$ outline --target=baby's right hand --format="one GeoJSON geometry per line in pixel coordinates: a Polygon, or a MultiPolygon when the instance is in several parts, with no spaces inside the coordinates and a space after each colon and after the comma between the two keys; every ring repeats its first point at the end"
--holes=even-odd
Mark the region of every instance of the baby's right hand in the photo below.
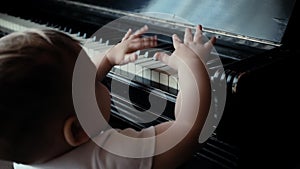
{"type": "Polygon", "coordinates": [[[172,37],[173,39],[173,43],[175,50],[171,56],[170,56],[165,53],[161,52],[155,53],[154,58],[163,62],[169,66],[177,70],[180,65],[182,65],[182,62],[187,63],[185,64],[193,63],[200,60],[205,64],[206,60],[209,55],[216,40],[217,39],[213,36],[210,40],[205,43],[203,43],[202,36],[202,28],[199,24],[197,27],[196,25],[196,31],[194,36],[193,38],[191,30],[190,28],[186,28],[184,37],[184,41],[183,44],[181,40],[175,33],[172,37]]]}
{"type": "Polygon", "coordinates": [[[128,30],[128,31],[122,39],[122,41],[110,49],[106,54],[106,56],[112,66],[117,65],[127,64],[127,63],[135,61],[137,59],[137,55],[134,53],[138,50],[140,50],[155,47],[157,46],[157,38],[156,36],[146,37],[141,37],[141,35],[148,31],[148,26],[145,25],[145,26],[139,29],[134,33],[133,34],[131,29],[128,30]]]}

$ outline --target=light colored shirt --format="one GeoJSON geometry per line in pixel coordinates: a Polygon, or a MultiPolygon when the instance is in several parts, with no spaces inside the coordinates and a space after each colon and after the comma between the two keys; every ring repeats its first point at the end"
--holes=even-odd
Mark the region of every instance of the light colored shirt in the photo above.
{"type": "MultiPolygon", "coordinates": [[[[152,157],[136,158],[130,158],[116,155],[109,152],[105,150],[96,144],[92,140],[88,142],[63,155],[56,158],[45,163],[36,165],[25,165],[14,163],[14,169],[129,169],[150,169],[152,166],[152,157]]],[[[110,130],[106,131],[98,136],[102,137],[102,140],[105,140],[105,144],[114,144],[118,144],[118,140],[115,140],[114,134],[119,133],[126,133],[126,135],[132,136],[136,138],[142,138],[151,137],[150,142],[149,140],[141,147],[136,147],[133,151],[143,154],[146,150],[148,155],[150,151],[154,156],[155,146],[155,127],[150,127],[140,131],[136,131],[132,129],[118,130],[110,130]]],[[[126,149],[126,145],[122,145],[124,146],[124,152],[126,149]]],[[[132,145],[128,147],[133,148],[132,145]]],[[[109,146],[115,146],[111,145],[109,146]]]]}

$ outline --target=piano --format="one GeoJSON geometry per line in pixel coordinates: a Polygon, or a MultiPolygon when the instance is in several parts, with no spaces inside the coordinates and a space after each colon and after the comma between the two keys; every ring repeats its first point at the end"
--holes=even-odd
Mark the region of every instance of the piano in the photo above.
{"type": "Polygon", "coordinates": [[[176,74],[163,65],[151,60],[153,53],[158,50],[173,51],[170,35],[174,34],[183,35],[185,27],[192,27],[196,24],[202,24],[204,33],[207,37],[216,36],[217,40],[215,48],[221,62],[221,67],[214,59],[207,63],[212,69],[211,79],[226,85],[226,100],[222,117],[213,132],[193,157],[180,168],[227,169],[250,168],[266,168],[276,167],[288,169],[292,169],[299,165],[300,159],[293,154],[299,154],[300,149],[298,136],[299,120],[296,115],[297,111],[297,101],[293,98],[298,96],[298,86],[296,79],[298,74],[296,58],[299,53],[296,44],[299,33],[297,23],[298,3],[294,0],[266,0],[240,1],[230,0],[225,2],[221,1],[196,0],[184,1],[160,0],[149,0],[135,1],[131,0],[117,1],[103,0],[99,1],[89,0],[30,0],[24,1],[12,0],[0,6],[0,37],[12,32],[29,28],[51,28],[63,31],[80,40],[92,55],[107,49],[119,41],[123,34],[130,28],[135,29],[147,24],[153,32],[158,35],[159,47],[154,50],[140,51],[138,60],[134,63],[124,66],[116,66],[103,81],[111,90],[112,85],[117,85],[119,90],[115,90],[111,93],[112,99],[112,116],[111,125],[119,128],[132,127],[137,130],[175,118],[172,114],[179,86],[176,82],[176,74]],[[150,95],[158,102],[165,104],[165,109],[158,114],[150,109],[150,95]],[[145,117],[154,120],[150,121],[143,121],[145,117]],[[94,33],[101,28],[101,34],[94,33]],[[16,3],[23,8],[15,8],[16,3]]]}

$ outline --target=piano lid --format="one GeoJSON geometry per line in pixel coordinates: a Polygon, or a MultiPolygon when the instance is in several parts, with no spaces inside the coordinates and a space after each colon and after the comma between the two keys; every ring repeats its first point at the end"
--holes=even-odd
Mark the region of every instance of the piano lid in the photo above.
{"type": "MultiPolygon", "coordinates": [[[[265,41],[269,41],[280,45],[284,34],[296,0],[219,0],[188,0],[184,1],[164,0],[142,0],[138,1],[132,0],[115,1],[109,0],[85,0],[85,4],[87,2],[99,6],[125,11],[142,13],[147,12],[158,12],[171,14],[185,19],[194,24],[201,24],[205,27],[211,29],[223,32],[227,32],[265,41]]],[[[79,2],[84,0],[75,0],[79,2]]]]}

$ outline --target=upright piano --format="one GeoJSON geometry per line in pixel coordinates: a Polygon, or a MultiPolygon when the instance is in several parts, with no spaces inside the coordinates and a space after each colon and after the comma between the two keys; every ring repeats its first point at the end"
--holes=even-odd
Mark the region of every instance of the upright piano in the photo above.
{"type": "Polygon", "coordinates": [[[217,40],[215,48],[223,66],[220,70],[213,60],[209,64],[214,69],[210,79],[226,83],[226,102],[221,120],[216,128],[193,158],[179,168],[227,169],[248,168],[269,168],[273,167],[289,169],[295,169],[299,164],[299,142],[297,107],[298,85],[296,81],[298,73],[296,58],[299,53],[296,44],[299,36],[297,22],[298,3],[294,0],[263,0],[241,1],[231,0],[223,1],[193,0],[185,1],[159,0],[143,0],[139,1],[127,0],[120,1],[100,0],[29,0],[25,1],[17,0],[12,0],[0,6],[0,35],[3,36],[12,32],[32,27],[41,28],[52,28],[63,31],[80,40],[90,49],[91,53],[100,52],[110,47],[120,41],[123,34],[130,28],[138,28],[146,24],[158,35],[159,47],[155,50],[143,51],[137,63],[127,66],[116,66],[103,81],[109,89],[113,84],[128,90],[115,90],[111,93],[112,99],[112,116],[111,125],[120,128],[133,127],[137,130],[166,121],[174,119],[174,106],[179,87],[176,81],[176,76],[163,66],[157,66],[151,58],[154,52],[161,49],[168,52],[173,51],[170,35],[174,33],[182,36],[186,27],[193,27],[197,24],[202,24],[204,33],[207,37],[216,36],[217,40]],[[150,96],[159,102],[164,102],[166,106],[162,113],[158,114],[151,110],[149,100],[150,96]],[[94,34],[99,29],[105,30],[106,34],[94,34]],[[143,122],[143,117],[154,118],[152,121],[143,122]]]}

